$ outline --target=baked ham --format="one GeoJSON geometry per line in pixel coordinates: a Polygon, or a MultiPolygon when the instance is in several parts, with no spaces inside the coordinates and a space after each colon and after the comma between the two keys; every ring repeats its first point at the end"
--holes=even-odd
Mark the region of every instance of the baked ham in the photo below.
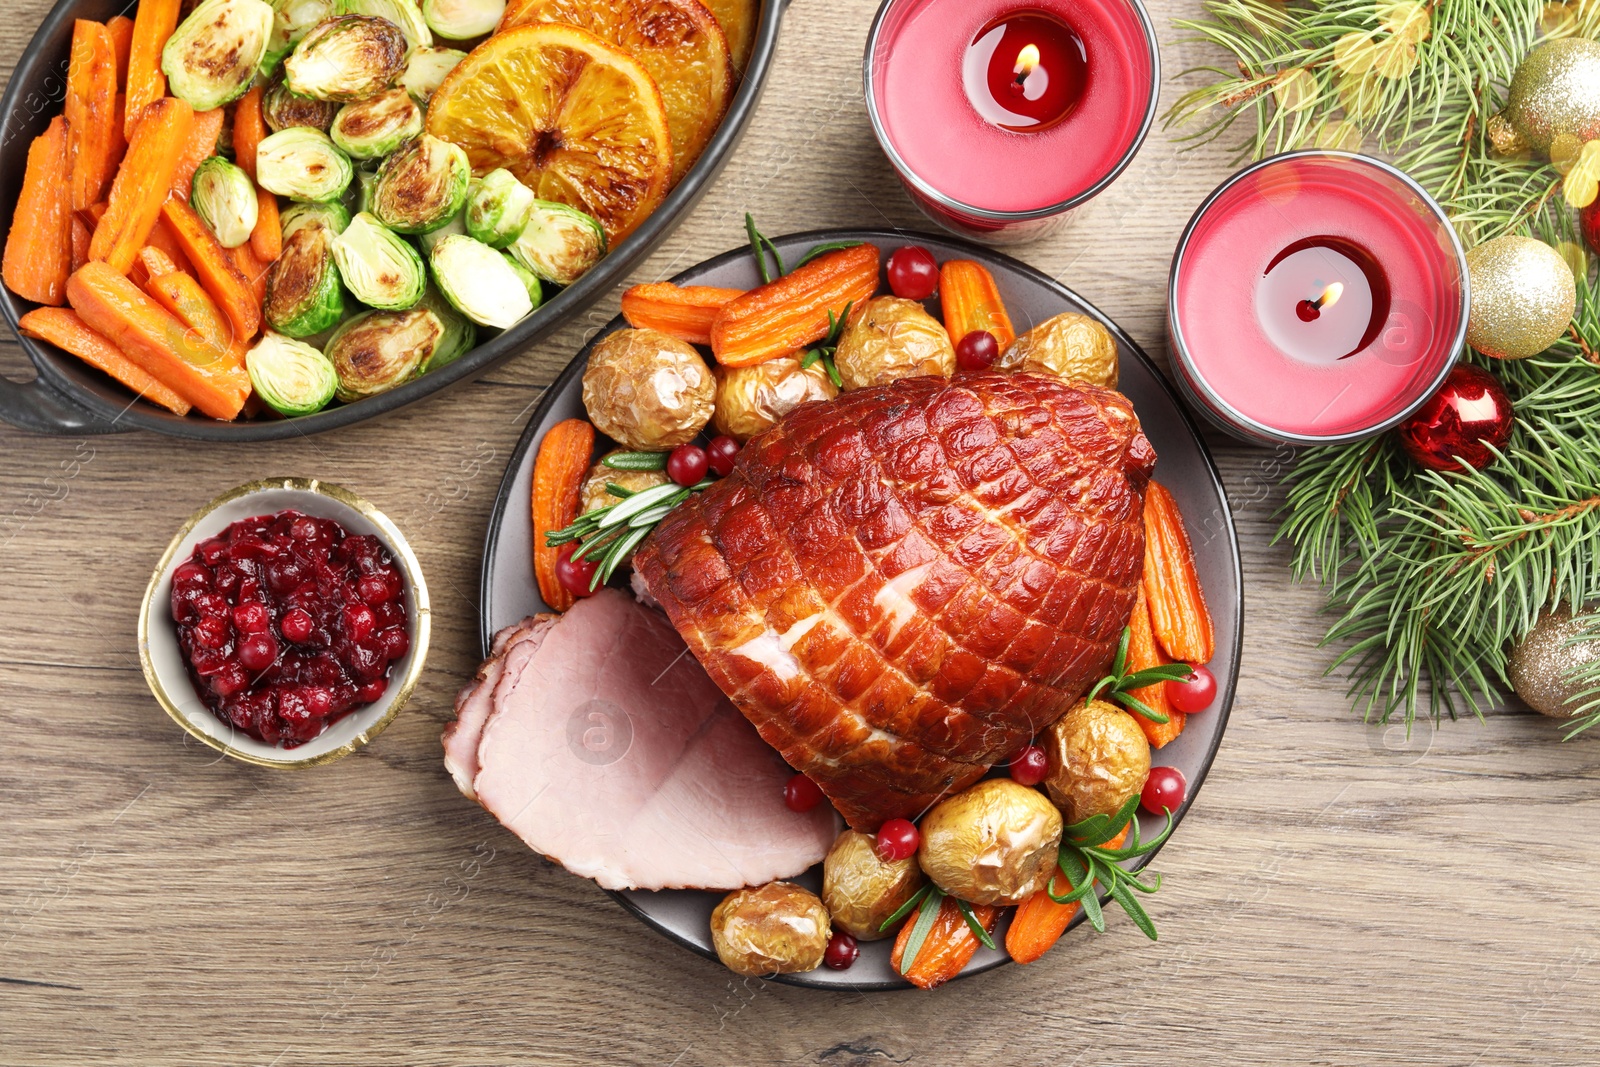
{"type": "Polygon", "coordinates": [[[916,818],[940,797],[971,784],[1069,708],[1106,671],[1131,613],[1143,560],[1142,498],[1156,459],[1127,398],[1115,392],[1036,375],[984,373],[955,378],[910,378],[801,407],[743,449],[732,474],[671,513],[634,557],[636,570],[711,677],[790,765],[813,778],[853,828],[870,832],[890,817],[916,818]]]}
{"type": "Polygon", "coordinates": [[[496,636],[492,656],[457,699],[458,718],[444,732],[445,763],[459,786],[535,850],[608,889],[739,888],[795,876],[822,860],[835,835],[835,818],[825,805],[801,815],[786,808],[782,790],[793,773],[707,677],[663,615],[614,590],[605,589],[560,616],[534,616],[496,636]]]}

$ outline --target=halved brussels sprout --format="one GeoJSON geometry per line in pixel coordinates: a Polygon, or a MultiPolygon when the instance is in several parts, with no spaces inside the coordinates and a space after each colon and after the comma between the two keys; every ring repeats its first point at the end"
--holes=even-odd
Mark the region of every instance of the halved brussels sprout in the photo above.
{"type": "Polygon", "coordinates": [[[324,20],[339,14],[339,0],[270,0],[275,12],[274,24],[267,51],[261,63],[261,74],[271,77],[282,62],[304,36],[324,20]]]}
{"type": "Polygon", "coordinates": [[[195,172],[191,187],[191,205],[207,224],[221,245],[229,249],[236,248],[248,242],[259,218],[259,201],[254,183],[242,169],[222,157],[212,157],[202,162],[195,172]]]}
{"type": "Polygon", "coordinates": [[[508,265],[516,274],[523,284],[535,309],[541,306],[543,301],[543,284],[538,277],[524,267],[508,252],[501,252],[502,257],[508,265]]]}
{"type": "Polygon", "coordinates": [[[383,19],[398,27],[407,40],[409,47],[432,47],[434,43],[433,36],[416,0],[343,0],[343,13],[383,19]]]}
{"type": "Polygon", "coordinates": [[[571,285],[596,264],[606,251],[606,238],[600,222],[581,211],[555,202],[534,200],[525,229],[511,246],[512,254],[528,269],[543,280],[562,286],[571,285]]]}
{"type": "Polygon", "coordinates": [[[299,203],[291,205],[282,212],[280,222],[283,238],[286,243],[300,227],[309,224],[317,224],[329,226],[335,236],[343,233],[350,223],[352,215],[340,202],[327,203],[299,203]]]}
{"type": "Polygon", "coordinates": [[[426,287],[427,275],[422,259],[413,245],[389,230],[372,214],[364,212],[355,216],[333,246],[342,281],[356,299],[370,307],[385,310],[405,310],[414,307],[421,298],[426,287]]]}
{"type": "Polygon", "coordinates": [[[423,0],[422,8],[425,19],[432,30],[440,36],[452,40],[467,40],[491,33],[496,28],[505,12],[507,0],[423,0]]]}
{"type": "Polygon", "coordinates": [[[439,228],[424,234],[418,235],[418,241],[425,257],[430,257],[436,245],[449,236],[468,235],[465,219],[465,208],[439,228]]]}
{"type": "Polygon", "coordinates": [[[405,89],[395,88],[367,100],[345,105],[338,113],[329,131],[334,142],[351,157],[358,160],[378,159],[393,152],[405,142],[423,132],[423,113],[405,89]]]}
{"type": "Polygon", "coordinates": [[[478,327],[458,311],[435,286],[430,284],[417,308],[431,310],[443,324],[444,333],[433,353],[420,369],[420,373],[425,374],[450,364],[476,347],[478,340],[478,327]]]}
{"type": "Polygon", "coordinates": [[[464,149],[427,133],[406,143],[379,167],[373,212],[390,229],[402,234],[423,234],[442,227],[463,208],[472,176],[470,163],[464,149]]]}
{"type": "Polygon", "coordinates": [[[391,86],[404,69],[408,45],[405,36],[395,24],[385,19],[348,14],[325,20],[303,38],[284,62],[285,81],[291,91],[301,96],[344,103],[355,102],[378,94],[391,86]]]}
{"type": "Polygon", "coordinates": [[[247,371],[256,394],[273,409],[288,417],[309,415],[322,409],[333,399],[340,380],[333,363],[320,351],[308,344],[269,330],[245,356],[247,371]]]}
{"type": "Polygon", "coordinates": [[[536,199],[532,191],[506,169],[496,169],[474,183],[469,193],[466,209],[467,232],[475,239],[497,249],[507,249],[522,235],[536,199]]]}
{"type": "Polygon", "coordinates": [[[289,89],[287,83],[280,81],[268,88],[263,97],[263,116],[267,125],[274,133],[293,128],[306,127],[328,132],[340,106],[334,103],[300,96],[289,89]]]}
{"type": "Polygon", "coordinates": [[[190,104],[195,111],[208,111],[232,102],[247,92],[267,52],[274,25],[275,11],[265,0],[203,0],[169,38],[163,50],[161,66],[172,94],[190,104]]]}
{"type": "Polygon", "coordinates": [[[300,216],[291,225],[286,219],[281,256],[269,269],[263,313],[269,325],[280,333],[298,339],[310,338],[338,324],[346,312],[345,294],[333,252],[338,236],[332,220],[324,217],[300,216]]]}
{"type": "Polygon", "coordinates": [[[535,309],[528,289],[520,276],[509,265],[501,253],[467,236],[451,236],[437,244],[431,253],[430,262],[435,283],[454,306],[477,325],[506,330],[535,309]]]}
{"type": "Polygon", "coordinates": [[[261,141],[257,151],[257,183],[267,191],[301,202],[331,203],[339,200],[354,178],[355,169],[351,161],[326,134],[312,128],[298,127],[270,135],[261,141]]]}
{"type": "Polygon", "coordinates": [[[348,402],[387,391],[412,378],[432,356],[444,334],[442,321],[430,310],[418,308],[406,311],[375,311],[356,316],[339,328],[329,341],[325,350],[338,374],[337,398],[348,402]]]}
{"type": "Polygon", "coordinates": [[[399,84],[409,92],[419,105],[425,106],[443,82],[446,76],[468,57],[466,53],[455,49],[439,48],[414,48],[409,55],[404,73],[400,77],[399,84]]]}

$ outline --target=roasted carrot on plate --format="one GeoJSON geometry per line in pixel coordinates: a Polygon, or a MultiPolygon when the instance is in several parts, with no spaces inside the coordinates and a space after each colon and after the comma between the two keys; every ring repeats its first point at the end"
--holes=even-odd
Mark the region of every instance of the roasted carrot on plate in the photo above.
{"type": "Polygon", "coordinates": [[[113,175],[114,157],[119,140],[113,131],[117,110],[117,60],[111,36],[104,24],[79,19],[75,22],[70,56],[64,114],[68,131],[73,210],[82,210],[102,199],[113,175]]]}
{"type": "Polygon", "coordinates": [[[255,280],[246,276],[228,250],[222,248],[204,222],[185,201],[173,197],[162,204],[162,213],[180,247],[192,265],[199,280],[229,319],[239,340],[246,341],[254,337],[260,328],[262,304],[256,293],[255,280]]]}
{"type": "Polygon", "coordinates": [[[161,68],[162,52],[178,24],[183,0],[140,0],[135,12],[125,87],[126,98],[125,137],[131,145],[136,127],[142,119],[145,109],[166,95],[166,80],[161,68]]]}
{"type": "MultiPolygon", "coordinates": [[[[1129,625],[1130,638],[1128,648],[1126,669],[1131,675],[1172,661],[1161,653],[1155,637],[1146,595],[1142,583],[1136,593],[1136,599],[1129,625]]],[[[1131,690],[1131,695],[1159,714],[1167,716],[1167,722],[1160,723],[1141,715],[1132,716],[1145,733],[1151,746],[1159,749],[1181,735],[1185,725],[1186,715],[1172,707],[1167,695],[1167,683],[1163,682],[1131,690]]]]}
{"type": "Polygon", "coordinates": [[[107,212],[93,234],[89,259],[107,263],[119,273],[126,274],[151,234],[172,186],[172,176],[194,125],[192,109],[180,99],[168,97],[150,105],[130,144],[126,158],[112,185],[107,212]]]}
{"type": "MultiPolygon", "coordinates": [[[[907,919],[896,938],[891,955],[891,965],[909,981],[920,988],[932,989],[956,977],[975,954],[980,942],[955,898],[936,892],[923,901],[907,919]],[[937,911],[923,919],[932,899],[937,899],[937,911]],[[902,961],[909,950],[913,957],[908,964],[902,961]]],[[[974,919],[987,933],[992,932],[998,912],[995,907],[983,905],[967,905],[974,919]]]]}
{"type": "MultiPolygon", "coordinates": [[[[1042,957],[1062,936],[1081,907],[1077,902],[1062,904],[1055,901],[1045,889],[1040,889],[1018,906],[1006,934],[1005,943],[1008,954],[1019,964],[1031,963],[1042,957]]],[[[1129,832],[1125,829],[1104,846],[1113,850],[1122,847],[1129,832]]],[[[1056,885],[1060,893],[1066,893],[1061,876],[1057,875],[1056,885]]]]}
{"type": "Polygon", "coordinates": [[[201,163],[217,153],[218,142],[223,130],[225,115],[221,108],[195,113],[193,128],[189,137],[182,149],[178,163],[174,170],[171,189],[173,194],[187,200],[191,197],[194,175],[201,163]]]}
{"type": "Polygon", "coordinates": [[[562,549],[548,546],[546,542],[548,533],[565,529],[577,517],[582,484],[590,466],[595,444],[594,429],[586,420],[569,418],[547,432],[541,443],[535,464],[531,504],[532,512],[535,574],[542,599],[555,611],[565,611],[573,607],[574,597],[557,578],[557,562],[562,549]]]}
{"type": "Polygon", "coordinates": [[[656,329],[692,344],[711,345],[711,330],[720,311],[743,294],[743,290],[703,286],[679,286],[669,283],[653,283],[634,286],[624,292],[621,301],[622,314],[632,327],[656,329]]]}
{"type": "Polygon", "coordinates": [[[873,244],[863,244],[822,254],[787,274],[742,295],[725,305],[712,324],[710,343],[719,364],[741,368],[793,353],[827,336],[838,318],[851,306],[871,298],[879,285],[879,249],[873,244]]]}
{"type": "Polygon", "coordinates": [[[1175,660],[1197,666],[1209,663],[1214,653],[1214,627],[1199,580],[1192,548],[1177,502],[1166,488],[1152,481],[1147,488],[1144,513],[1146,550],[1143,584],[1155,636],[1163,650],[1175,660]]]}
{"type": "Polygon", "coordinates": [[[995,338],[1000,352],[1005,352],[1015,340],[1016,335],[993,277],[987,268],[976,262],[965,260],[948,260],[940,268],[940,299],[944,322],[952,343],[957,344],[971,332],[986,331],[995,338]]]}
{"type": "Polygon", "coordinates": [[[74,310],[64,308],[39,308],[19,319],[19,326],[24,334],[53,344],[108,375],[140,396],[169,409],[179,415],[186,415],[192,406],[178,394],[131,361],[112,343],[89,328],[74,310]]]}
{"type": "Polygon", "coordinates": [[[24,181],[4,251],[3,278],[8,288],[26,300],[49,306],[61,306],[66,300],[66,285],[73,257],[73,216],[70,199],[68,141],[65,119],[57,116],[29,148],[24,181]]]}

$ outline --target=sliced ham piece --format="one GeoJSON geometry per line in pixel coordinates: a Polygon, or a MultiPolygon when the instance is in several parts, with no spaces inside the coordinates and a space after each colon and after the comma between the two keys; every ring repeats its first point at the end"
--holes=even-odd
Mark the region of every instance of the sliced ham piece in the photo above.
{"type": "Polygon", "coordinates": [[[492,648],[492,657],[481,666],[474,680],[462,689],[456,700],[457,719],[448,725],[443,733],[444,762],[461,792],[471,799],[477,799],[472,784],[478,770],[477,749],[483,728],[492,710],[494,692],[503,673],[506,654],[511,647],[529,642],[535,649],[552,623],[558,618],[554,614],[528,617],[517,625],[506,628],[496,635],[492,648]]]}
{"type": "Polygon", "coordinates": [[[475,771],[469,787],[478,801],[532,848],[608,889],[733,889],[796,876],[822,860],[836,833],[836,817],[826,805],[805,814],[789,811],[783,801],[783,786],[793,773],[708,677],[665,617],[612,589],[580,602],[559,619],[536,617],[502,633],[498,653],[457,701],[460,719],[445,733],[446,762],[459,783],[474,761],[462,755],[476,735],[475,771]]]}

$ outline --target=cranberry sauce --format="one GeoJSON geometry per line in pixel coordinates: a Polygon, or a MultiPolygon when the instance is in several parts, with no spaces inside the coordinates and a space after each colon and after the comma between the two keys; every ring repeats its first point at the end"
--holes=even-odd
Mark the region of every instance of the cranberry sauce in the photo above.
{"type": "Polygon", "coordinates": [[[337,522],[290,511],[241,520],[213,538],[198,543],[192,556],[173,573],[171,606],[187,668],[200,698],[222,721],[262,741],[292,748],[311,740],[350,712],[383,697],[393,664],[410,649],[402,575],[390,554],[375,536],[352,536],[337,522]]]}

